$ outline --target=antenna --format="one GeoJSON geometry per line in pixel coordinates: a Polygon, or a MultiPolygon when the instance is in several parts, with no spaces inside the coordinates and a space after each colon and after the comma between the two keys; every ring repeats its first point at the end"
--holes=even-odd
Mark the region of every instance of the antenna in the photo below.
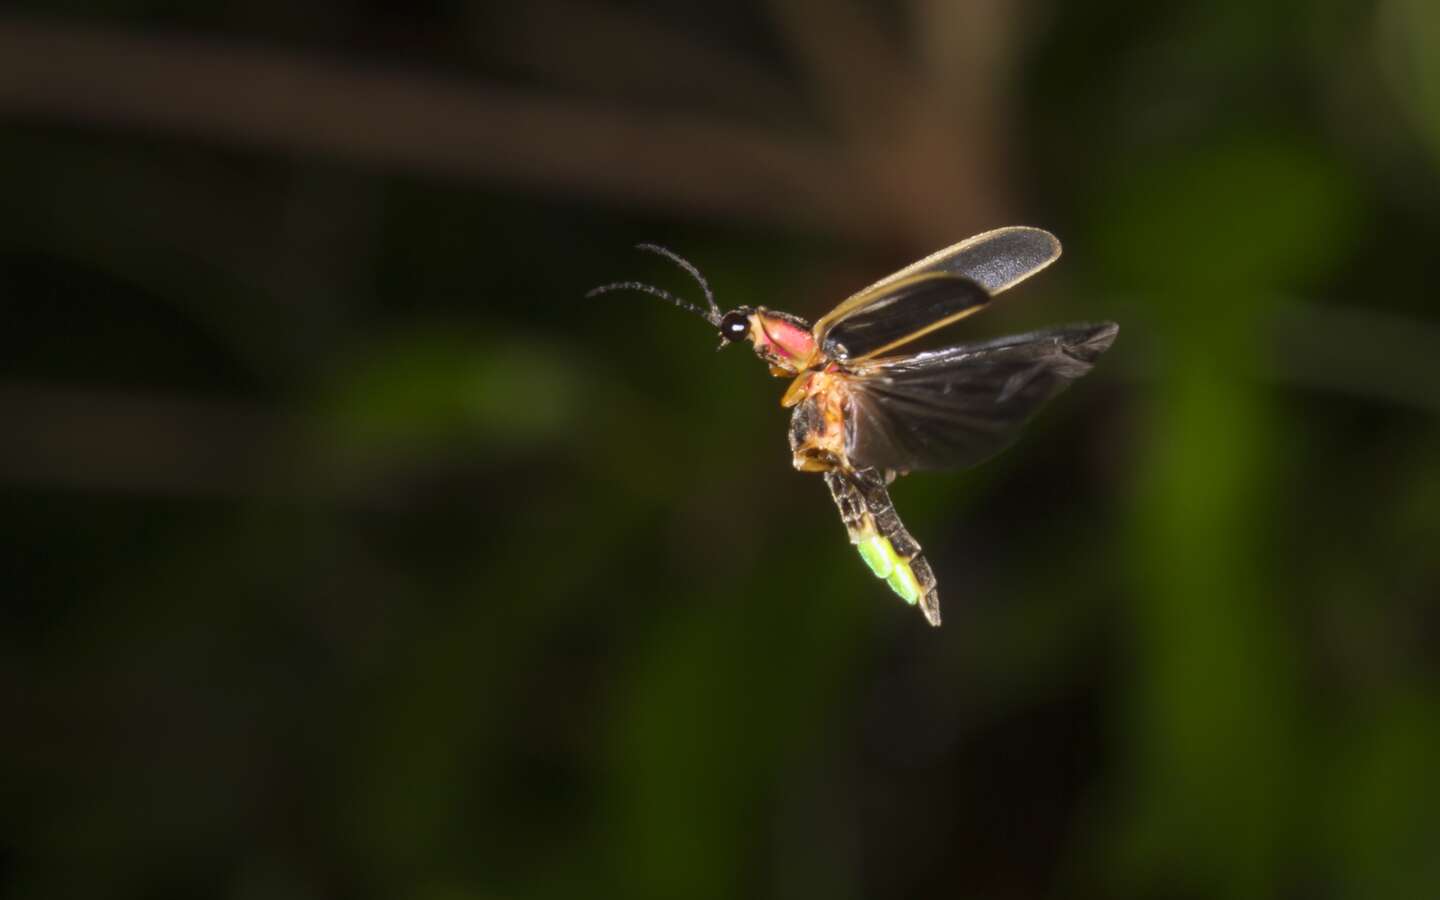
{"type": "Polygon", "coordinates": [[[595,288],[585,294],[587,298],[617,290],[633,290],[650,294],[696,313],[716,327],[719,325],[722,315],[707,281],[695,266],[674,252],[660,245],[649,243],[636,244],[636,249],[657,254],[669,259],[688,273],[700,285],[709,307],[708,311],[655,286],[639,282],[617,282],[595,288]]]}

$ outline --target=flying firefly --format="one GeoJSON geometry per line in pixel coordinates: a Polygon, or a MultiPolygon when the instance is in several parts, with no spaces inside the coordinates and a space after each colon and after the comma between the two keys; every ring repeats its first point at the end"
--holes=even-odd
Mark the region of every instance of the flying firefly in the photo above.
{"type": "Polygon", "coordinates": [[[1045,403],[1086,372],[1115,339],[1119,326],[1109,322],[1078,324],[913,353],[899,352],[916,340],[982,310],[999,294],[1052,264],[1061,254],[1060,241],[1043,229],[1010,226],[980,234],[932,254],[850,296],[812,324],[799,316],[754,305],[722,312],[699,269],[672,251],[650,243],[637,248],[664,256],[686,271],[698,283],[707,304],[704,308],[645,282],[619,282],[594,288],[587,297],[618,290],[639,290],[695,312],[719,330],[722,345],[748,340],[774,376],[793,379],[781,399],[782,406],[793,410],[788,434],[796,470],[823,474],[851,540],[870,569],[909,605],[918,605],[931,625],[941,623],[937,581],[917,542],[900,521],[887,489],[896,477],[915,471],[970,467],[1004,450],[1045,403]]]}

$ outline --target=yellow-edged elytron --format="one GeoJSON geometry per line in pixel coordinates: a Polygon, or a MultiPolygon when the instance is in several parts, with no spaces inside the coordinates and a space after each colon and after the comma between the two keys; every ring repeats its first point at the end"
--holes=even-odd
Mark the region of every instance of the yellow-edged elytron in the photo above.
{"type": "Polygon", "coordinates": [[[695,312],[719,329],[722,345],[746,339],[776,377],[794,378],[780,401],[793,411],[789,435],[795,469],[824,474],[850,537],[868,566],[910,605],[918,604],[932,626],[941,622],[936,579],[918,544],[899,521],[886,486],[897,476],[916,470],[969,467],[1005,449],[1044,403],[1086,372],[1115,339],[1119,326],[1110,322],[1079,324],[904,355],[892,354],[912,341],[979,311],[996,295],[1048,266],[1062,253],[1058,240],[1043,229],[1011,226],[987,232],[938,251],[852,295],[813,324],[789,313],[747,306],[722,313],[705,279],[693,265],[663,247],[642,243],[638,248],[667,257],[688,272],[701,287],[708,305],[705,309],[646,283],[620,282],[593,289],[588,296],[621,289],[644,291],[695,312]]]}

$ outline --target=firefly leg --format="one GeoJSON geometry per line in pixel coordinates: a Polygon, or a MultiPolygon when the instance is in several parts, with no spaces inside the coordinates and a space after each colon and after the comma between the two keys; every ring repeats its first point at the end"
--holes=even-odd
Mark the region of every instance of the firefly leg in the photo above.
{"type": "Polygon", "coordinates": [[[832,470],[824,474],[852,541],[877,577],[885,578],[893,590],[910,604],[918,603],[931,625],[940,625],[937,584],[931,568],[920,553],[921,547],[900,522],[886,488],[884,476],[874,468],[857,471],[832,470]]]}

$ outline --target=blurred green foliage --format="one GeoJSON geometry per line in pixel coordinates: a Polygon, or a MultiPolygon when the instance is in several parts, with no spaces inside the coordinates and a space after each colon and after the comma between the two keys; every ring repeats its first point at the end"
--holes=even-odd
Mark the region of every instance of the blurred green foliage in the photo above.
{"type": "MultiPolygon", "coordinates": [[[[1440,9],[1419,0],[1156,4],[1045,4],[1014,64],[1016,220],[1052,228],[1067,244],[1062,263],[995,310],[993,327],[1095,318],[1122,322],[1118,347],[1008,454],[972,472],[907,477],[894,496],[939,573],[947,625],[934,632],[865,572],[816,478],[790,472],[778,383],[742,351],[715,354],[707,326],[644,295],[582,299],[595,283],[632,276],[691,291],[681,274],[627,247],[658,239],[701,265],[725,304],[761,303],[811,316],[903,256],[786,227],[644,212],[575,188],[459,180],[117,124],[59,120],[8,106],[0,141],[0,408],[10,420],[0,462],[3,585],[0,897],[470,898],[828,896],[1421,898],[1440,894],[1440,541],[1440,370],[1433,279],[1440,226],[1440,9]]],[[[449,4],[66,4],[23,3],[15,15],[216,37],[382,67],[421,64],[529,85],[533,77],[465,42],[488,8],[449,4]]],[[[787,69],[756,8],[695,2],[678,11],[628,3],[627,14],[697,30],[748,59],[787,69]]]]}

